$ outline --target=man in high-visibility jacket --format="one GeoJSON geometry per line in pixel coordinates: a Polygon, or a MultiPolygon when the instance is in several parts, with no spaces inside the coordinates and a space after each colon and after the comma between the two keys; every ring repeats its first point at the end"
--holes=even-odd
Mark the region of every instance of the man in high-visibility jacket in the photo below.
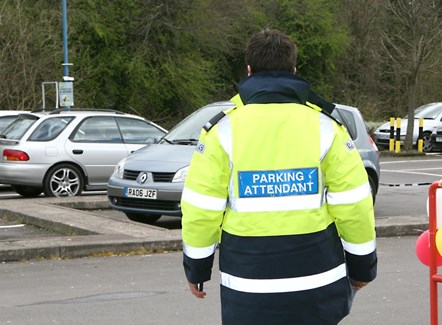
{"type": "Polygon", "coordinates": [[[201,285],[210,279],[215,252],[218,243],[221,290],[222,324],[336,324],[349,313],[354,292],[375,278],[377,262],[372,198],[366,172],[359,154],[344,127],[325,114],[305,105],[308,99],[309,89],[308,83],[294,75],[296,60],[296,46],[286,35],[276,30],[267,29],[253,35],[248,44],[245,56],[249,74],[238,86],[240,98],[244,105],[228,111],[207,123],[202,132],[190,165],[181,201],[183,214],[182,229],[185,273],[192,293],[202,299],[206,294],[201,285]]]}

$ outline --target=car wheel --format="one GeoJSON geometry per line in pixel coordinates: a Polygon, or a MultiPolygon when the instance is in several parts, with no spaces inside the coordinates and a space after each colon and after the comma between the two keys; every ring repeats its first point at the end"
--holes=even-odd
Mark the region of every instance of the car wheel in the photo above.
{"type": "Polygon", "coordinates": [[[423,152],[431,152],[433,150],[433,146],[431,142],[431,134],[429,133],[424,133],[423,136],[423,152]]]}
{"type": "Polygon", "coordinates": [[[78,168],[72,165],[68,164],[62,164],[53,167],[49,170],[44,180],[44,191],[45,195],[49,197],[68,196],[76,196],[80,195],[83,189],[84,184],[84,180],[82,174],[78,168]]]}
{"type": "Polygon", "coordinates": [[[160,215],[148,215],[133,213],[125,213],[128,218],[129,219],[133,221],[147,223],[154,223],[162,216],[160,215]]]}
{"type": "Polygon", "coordinates": [[[27,198],[33,198],[37,197],[42,193],[42,189],[40,188],[30,187],[26,186],[12,185],[13,190],[20,195],[27,198]]]}
{"type": "Polygon", "coordinates": [[[372,196],[373,202],[373,206],[375,203],[376,195],[375,190],[376,188],[375,183],[373,179],[369,174],[368,177],[368,178],[370,189],[372,196]]]}

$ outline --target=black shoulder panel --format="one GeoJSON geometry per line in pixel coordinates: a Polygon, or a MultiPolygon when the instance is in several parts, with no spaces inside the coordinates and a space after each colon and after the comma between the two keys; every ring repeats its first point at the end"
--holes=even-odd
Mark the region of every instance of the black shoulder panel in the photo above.
{"type": "Polygon", "coordinates": [[[308,99],[308,101],[318,106],[324,111],[330,114],[332,113],[335,108],[335,104],[332,103],[326,100],[314,92],[312,91],[310,91],[308,99]]]}
{"type": "MultiPolygon", "coordinates": [[[[342,126],[342,123],[336,118],[328,111],[323,109],[319,106],[315,104],[308,102],[307,101],[306,106],[325,115],[336,122],[337,124],[342,126]]],[[[340,113],[339,114],[340,116],[340,113]]]]}
{"type": "Polygon", "coordinates": [[[206,131],[206,132],[208,131],[222,119],[226,114],[222,111],[221,111],[206,123],[203,127],[206,131]]]}

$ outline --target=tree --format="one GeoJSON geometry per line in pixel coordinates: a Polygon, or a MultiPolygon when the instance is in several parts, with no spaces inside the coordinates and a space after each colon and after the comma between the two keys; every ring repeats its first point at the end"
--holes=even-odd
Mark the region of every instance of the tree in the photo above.
{"type": "Polygon", "coordinates": [[[407,100],[408,123],[407,128],[407,136],[405,142],[405,149],[409,151],[412,147],[412,139],[414,124],[414,110],[418,105],[418,100],[421,84],[420,78],[423,73],[430,72],[441,64],[441,59],[440,53],[442,49],[442,6],[440,1],[432,0],[389,0],[385,7],[388,14],[384,22],[387,28],[382,34],[381,40],[382,44],[381,50],[385,57],[385,63],[391,67],[389,72],[401,81],[404,87],[407,100]]]}
{"type": "Polygon", "coordinates": [[[391,112],[383,111],[387,108],[392,106],[385,103],[392,100],[391,95],[385,98],[382,95],[385,89],[390,86],[386,83],[381,83],[382,65],[381,67],[379,56],[373,49],[378,48],[379,30],[379,25],[376,18],[381,14],[380,0],[342,0],[338,8],[340,15],[337,16],[343,26],[347,26],[347,36],[349,41],[349,45],[345,53],[341,59],[336,61],[336,77],[334,81],[333,98],[339,102],[355,106],[361,109],[366,119],[375,119],[391,112]]]}
{"type": "Polygon", "coordinates": [[[0,5],[0,74],[3,78],[0,84],[0,108],[7,109],[27,110],[40,107],[41,99],[41,82],[56,80],[58,74],[61,78],[62,70],[61,19],[61,4],[57,1],[39,1],[5,0],[0,5]]]}
{"type": "Polygon", "coordinates": [[[345,52],[348,46],[348,40],[345,28],[337,18],[339,13],[336,9],[336,1],[332,0],[280,0],[275,2],[266,1],[266,14],[273,27],[277,28],[286,33],[294,40],[298,47],[298,54],[297,73],[302,77],[310,81],[315,89],[324,96],[331,98],[333,88],[335,83],[336,69],[336,63],[342,56],[345,52]]]}

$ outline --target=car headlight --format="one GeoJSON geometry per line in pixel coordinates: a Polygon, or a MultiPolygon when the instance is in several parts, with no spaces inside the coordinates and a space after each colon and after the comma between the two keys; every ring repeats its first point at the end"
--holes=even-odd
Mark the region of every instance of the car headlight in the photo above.
{"type": "Polygon", "coordinates": [[[126,159],[127,158],[125,158],[121,160],[116,166],[113,173],[113,177],[121,179],[123,179],[124,171],[124,167],[126,159]]]}
{"type": "Polygon", "coordinates": [[[184,182],[188,172],[189,166],[187,166],[181,169],[176,172],[172,181],[172,183],[177,182],[184,182]]]}

